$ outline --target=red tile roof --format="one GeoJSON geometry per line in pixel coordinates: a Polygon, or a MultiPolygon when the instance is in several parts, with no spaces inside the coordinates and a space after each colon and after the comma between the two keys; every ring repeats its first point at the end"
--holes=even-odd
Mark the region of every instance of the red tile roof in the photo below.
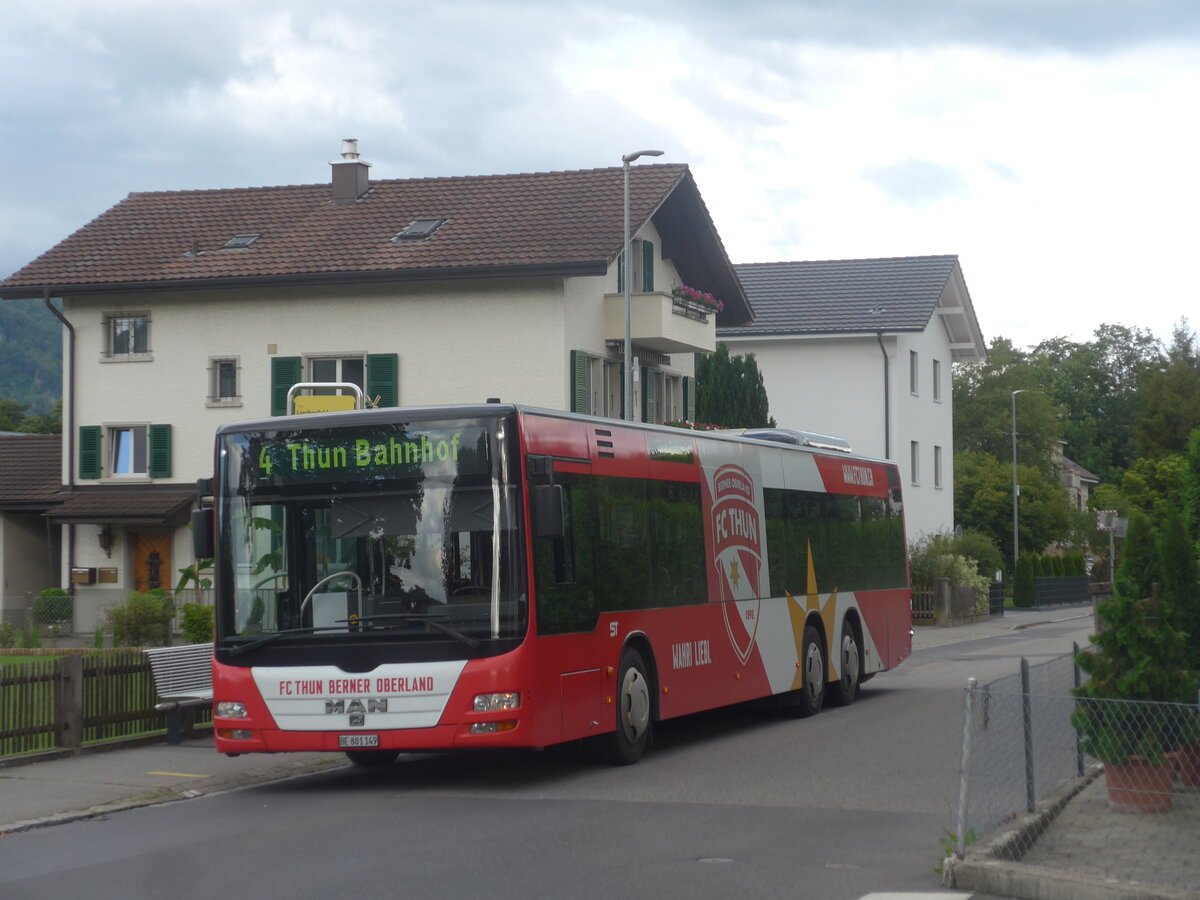
{"type": "MultiPolygon", "coordinates": [[[[77,292],[235,286],[241,283],[394,280],[529,274],[602,274],[621,251],[623,240],[623,193],[621,167],[590,170],[509,175],[374,181],[358,202],[332,205],[330,184],[133,194],[0,283],[0,296],[13,298],[77,292]],[[424,241],[392,241],[398,232],[418,218],[445,218],[445,223],[424,241]],[[261,235],[245,249],[221,249],[237,234],[261,235]]],[[[631,171],[631,220],[635,228],[652,217],[664,239],[678,249],[672,258],[686,281],[715,293],[725,301],[729,324],[749,319],[749,307],[686,164],[632,166],[631,171]]]]}

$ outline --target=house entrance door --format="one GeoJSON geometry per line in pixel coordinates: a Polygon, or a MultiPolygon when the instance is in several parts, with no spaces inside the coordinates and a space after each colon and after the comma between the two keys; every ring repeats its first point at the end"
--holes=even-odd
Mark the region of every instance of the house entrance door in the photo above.
{"type": "Polygon", "coordinates": [[[170,590],[173,586],[171,552],[172,535],[169,531],[160,533],[134,533],[132,542],[134,557],[135,590],[142,592],[160,588],[170,590]]]}

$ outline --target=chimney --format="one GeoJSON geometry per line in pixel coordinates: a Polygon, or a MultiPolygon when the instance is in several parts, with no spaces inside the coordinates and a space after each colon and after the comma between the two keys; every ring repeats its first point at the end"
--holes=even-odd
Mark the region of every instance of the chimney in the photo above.
{"type": "Polygon", "coordinates": [[[332,202],[336,205],[354,203],[369,190],[368,171],[371,164],[359,158],[357,139],[347,138],[342,141],[341,160],[331,162],[332,172],[332,202]]]}

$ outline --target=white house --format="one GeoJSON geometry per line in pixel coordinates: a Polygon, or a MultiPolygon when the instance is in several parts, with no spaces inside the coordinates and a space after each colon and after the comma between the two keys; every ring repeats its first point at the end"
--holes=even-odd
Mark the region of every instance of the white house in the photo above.
{"type": "Polygon", "coordinates": [[[772,417],[782,426],[847,438],[855,452],[897,460],[904,474],[905,509],[909,536],[953,529],[953,410],[951,384],[951,364],[985,359],[986,348],[958,260],[954,255],[906,258],[748,264],[735,267],[756,314],[753,322],[736,325],[719,323],[717,334],[733,354],[754,353],[764,381],[772,417]]]}
{"type": "MultiPolygon", "coordinates": [[[[327,184],[132,194],[0,284],[0,298],[61,297],[65,364],[61,490],[45,516],[63,527],[61,581],[74,589],[77,631],[92,631],[106,606],[135,590],[173,586],[192,555],[186,524],[195,499],[194,481],[213,472],[213,432],[222,423],[283,413],[288,387],[299,381],[353,381],[382,406],[479,402],[487,398],[620,417],[622,409],[624,318],[623,168],[517,175],[372,181],[354,142],[347,142],[327,184]]],[[[656,422],[685,417],[694,401],[693,353],[715,349],[715,326],[745,324],[753,314],[686,165],[641,165],[630,169],[632,332],[637,376],[634,407],[639,418],[656,422]],[[725,305],[720,313],[687,307],[669,293],[685,283],[715,294],[725,305]]]]}

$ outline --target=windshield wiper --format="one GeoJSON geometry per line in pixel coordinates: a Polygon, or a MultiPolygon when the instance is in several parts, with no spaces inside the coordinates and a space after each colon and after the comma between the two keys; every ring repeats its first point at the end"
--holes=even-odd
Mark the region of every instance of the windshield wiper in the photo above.
{"type": "Polygon", "coordinates": [[[347,630],[339,626],[317,626],[288,629],[277,631],[244,644],[234,645],[229,650],[230,655],[235,656],[260,646],[268,644],[285,635],[300,634],[310,634],[323,631],[336,631],[343,632],[347,630]]]}
{"type": "Polygon", "coordinates": [[[479,647],[481,643],[478,639],[465,634],[441,622],[419,613],[387,613],[337,621],[342,622],[361,624],[382,620],[418,621],[433,627],[473,648],[479,647]]]}

